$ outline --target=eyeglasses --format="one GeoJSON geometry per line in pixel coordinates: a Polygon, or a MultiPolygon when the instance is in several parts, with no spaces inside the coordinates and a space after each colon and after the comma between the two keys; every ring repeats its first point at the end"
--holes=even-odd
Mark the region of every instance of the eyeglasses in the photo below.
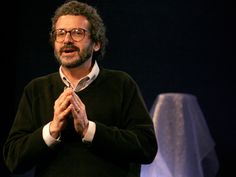
{"type": "Polygon", "coordinates": [[[74,41],[79,42],[83,40],[85,36],[85,33],[89,31],[86,30],[81,28],[74,28],[68,31],[64,29],[57,29],[54,31],[52,33],[54,37],[56,42],[62,43],[64,41],[67,34],[68,32],[70,35],[70,36],[74,41]]]}

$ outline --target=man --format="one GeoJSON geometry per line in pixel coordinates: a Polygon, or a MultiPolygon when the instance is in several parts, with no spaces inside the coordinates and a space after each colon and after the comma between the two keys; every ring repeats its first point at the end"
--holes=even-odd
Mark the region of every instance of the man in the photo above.
{"type": "Polygon", "coordinates": [[[52,21],[51,41],[54,47],[55,56],[60,64],[59,72],[54,73],[33,79],[24,89],[15,119],[8,137],[5,143],[3,151],[6,164],[12,173],[21,173],[35,167],[35,177],[132,177],[136,177],[140,176],[140,165],[143,164],[151,163],[155,157],[157,150],[157,143],[151,118],[146,108],[138,87],[132,78],[126,72],[105,69],[98,65],[97,61],[104,56],[107,40],[105,34],[105,26],[96,9],[86,4],[75,1],[69,1],[57,9],[52,21]]]}

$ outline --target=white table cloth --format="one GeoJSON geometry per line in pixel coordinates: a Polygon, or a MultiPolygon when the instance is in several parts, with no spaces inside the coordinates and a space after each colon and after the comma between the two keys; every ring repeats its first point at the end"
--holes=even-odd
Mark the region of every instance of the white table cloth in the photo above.
{"type": "Polygon", "coordinates": [[[155,160],[150,164],[141,166],[141,177],[214,177],[217,173],[219,165],[215,150],[215,143],[211,136],[203,114],[198,103],[197,99],[194,95],[182,93],[164,93],[159,95],[158,95],[150,112],[153,120],[158,144],[159,148],[155,160]]]}

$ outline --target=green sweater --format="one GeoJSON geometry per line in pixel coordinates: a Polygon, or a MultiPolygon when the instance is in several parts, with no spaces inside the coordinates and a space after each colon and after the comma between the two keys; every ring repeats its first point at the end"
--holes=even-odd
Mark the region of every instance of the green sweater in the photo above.
{"type": "Polygon", "coordinates": [[[157,150],[157,144],[152,121],[139,90],[134,80],[126,72],[104,69],[102,68],[97,78],[85,89],[77,93],[85,105],[88,119],[96,123],[96,131],[92,143],[88,145],[82,142],[81,137],[76,134],[68,121],[68,127],[61,133],[61,142],[53,147],[48,147],[45,143],[42,137],[42,129],[53,117],[53,110],[54,102],[63,91],[65,85],[62,81],[58,72],[34,79],[25,87],[12,128],[6,141],[3,150],[5,162],[11,172],[22,172],[36,166],[35,177],[140,177],[140,165],[143,164],[151,163],[155,157],[157,150]]]}

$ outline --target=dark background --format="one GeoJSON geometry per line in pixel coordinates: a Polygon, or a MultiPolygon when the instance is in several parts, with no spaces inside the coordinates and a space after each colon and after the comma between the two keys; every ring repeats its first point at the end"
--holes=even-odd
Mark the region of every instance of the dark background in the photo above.
{"type": "MultiPolygon", "coordinates": [[[[107,33],[109,40],[106,57],[102,62],[102,66],[127,71],[136,81],[140,87],[149,110],[158,94],[168,92],[192,93],[196,96],[204,114],[212,136],[216,143],[216,150],[220,165],[220,169],[217,177],[227,177],[234,173],[236,141],[235,134],[235,89],[235,65],[233,61],[235,57],[235,10],[231,4],[222,0],[176,0],[125,0],[115,1],[107,0],[91,1],[87,0],[86,2],[97,7],[107,27],[107,33]]],[[[51,25],[50,19],[53,15],[54,10],[64,1],[60,0],[50,1],[27,1],[19,2],[9,10],[7,22],[11,29],[2,28],[2,34],[6,39],[7,43],[2,41],[7,50],[5,60],[9,65],[2,65],[2,70],[12,67],[1,75],[5,78],[2,88],[7,80],[12,85],[11,96],[5,88],[3,94],[9,102],[4,112],[8,111],[1,126],[1,148],[11,125],[23,87],[33,78],[59,70],[54,58],[52,49],[49,43],[49,32],[51,25]]],[[[1,177],[8,177],[9,173],[3,164],[1,155],[1,177]]]]}

